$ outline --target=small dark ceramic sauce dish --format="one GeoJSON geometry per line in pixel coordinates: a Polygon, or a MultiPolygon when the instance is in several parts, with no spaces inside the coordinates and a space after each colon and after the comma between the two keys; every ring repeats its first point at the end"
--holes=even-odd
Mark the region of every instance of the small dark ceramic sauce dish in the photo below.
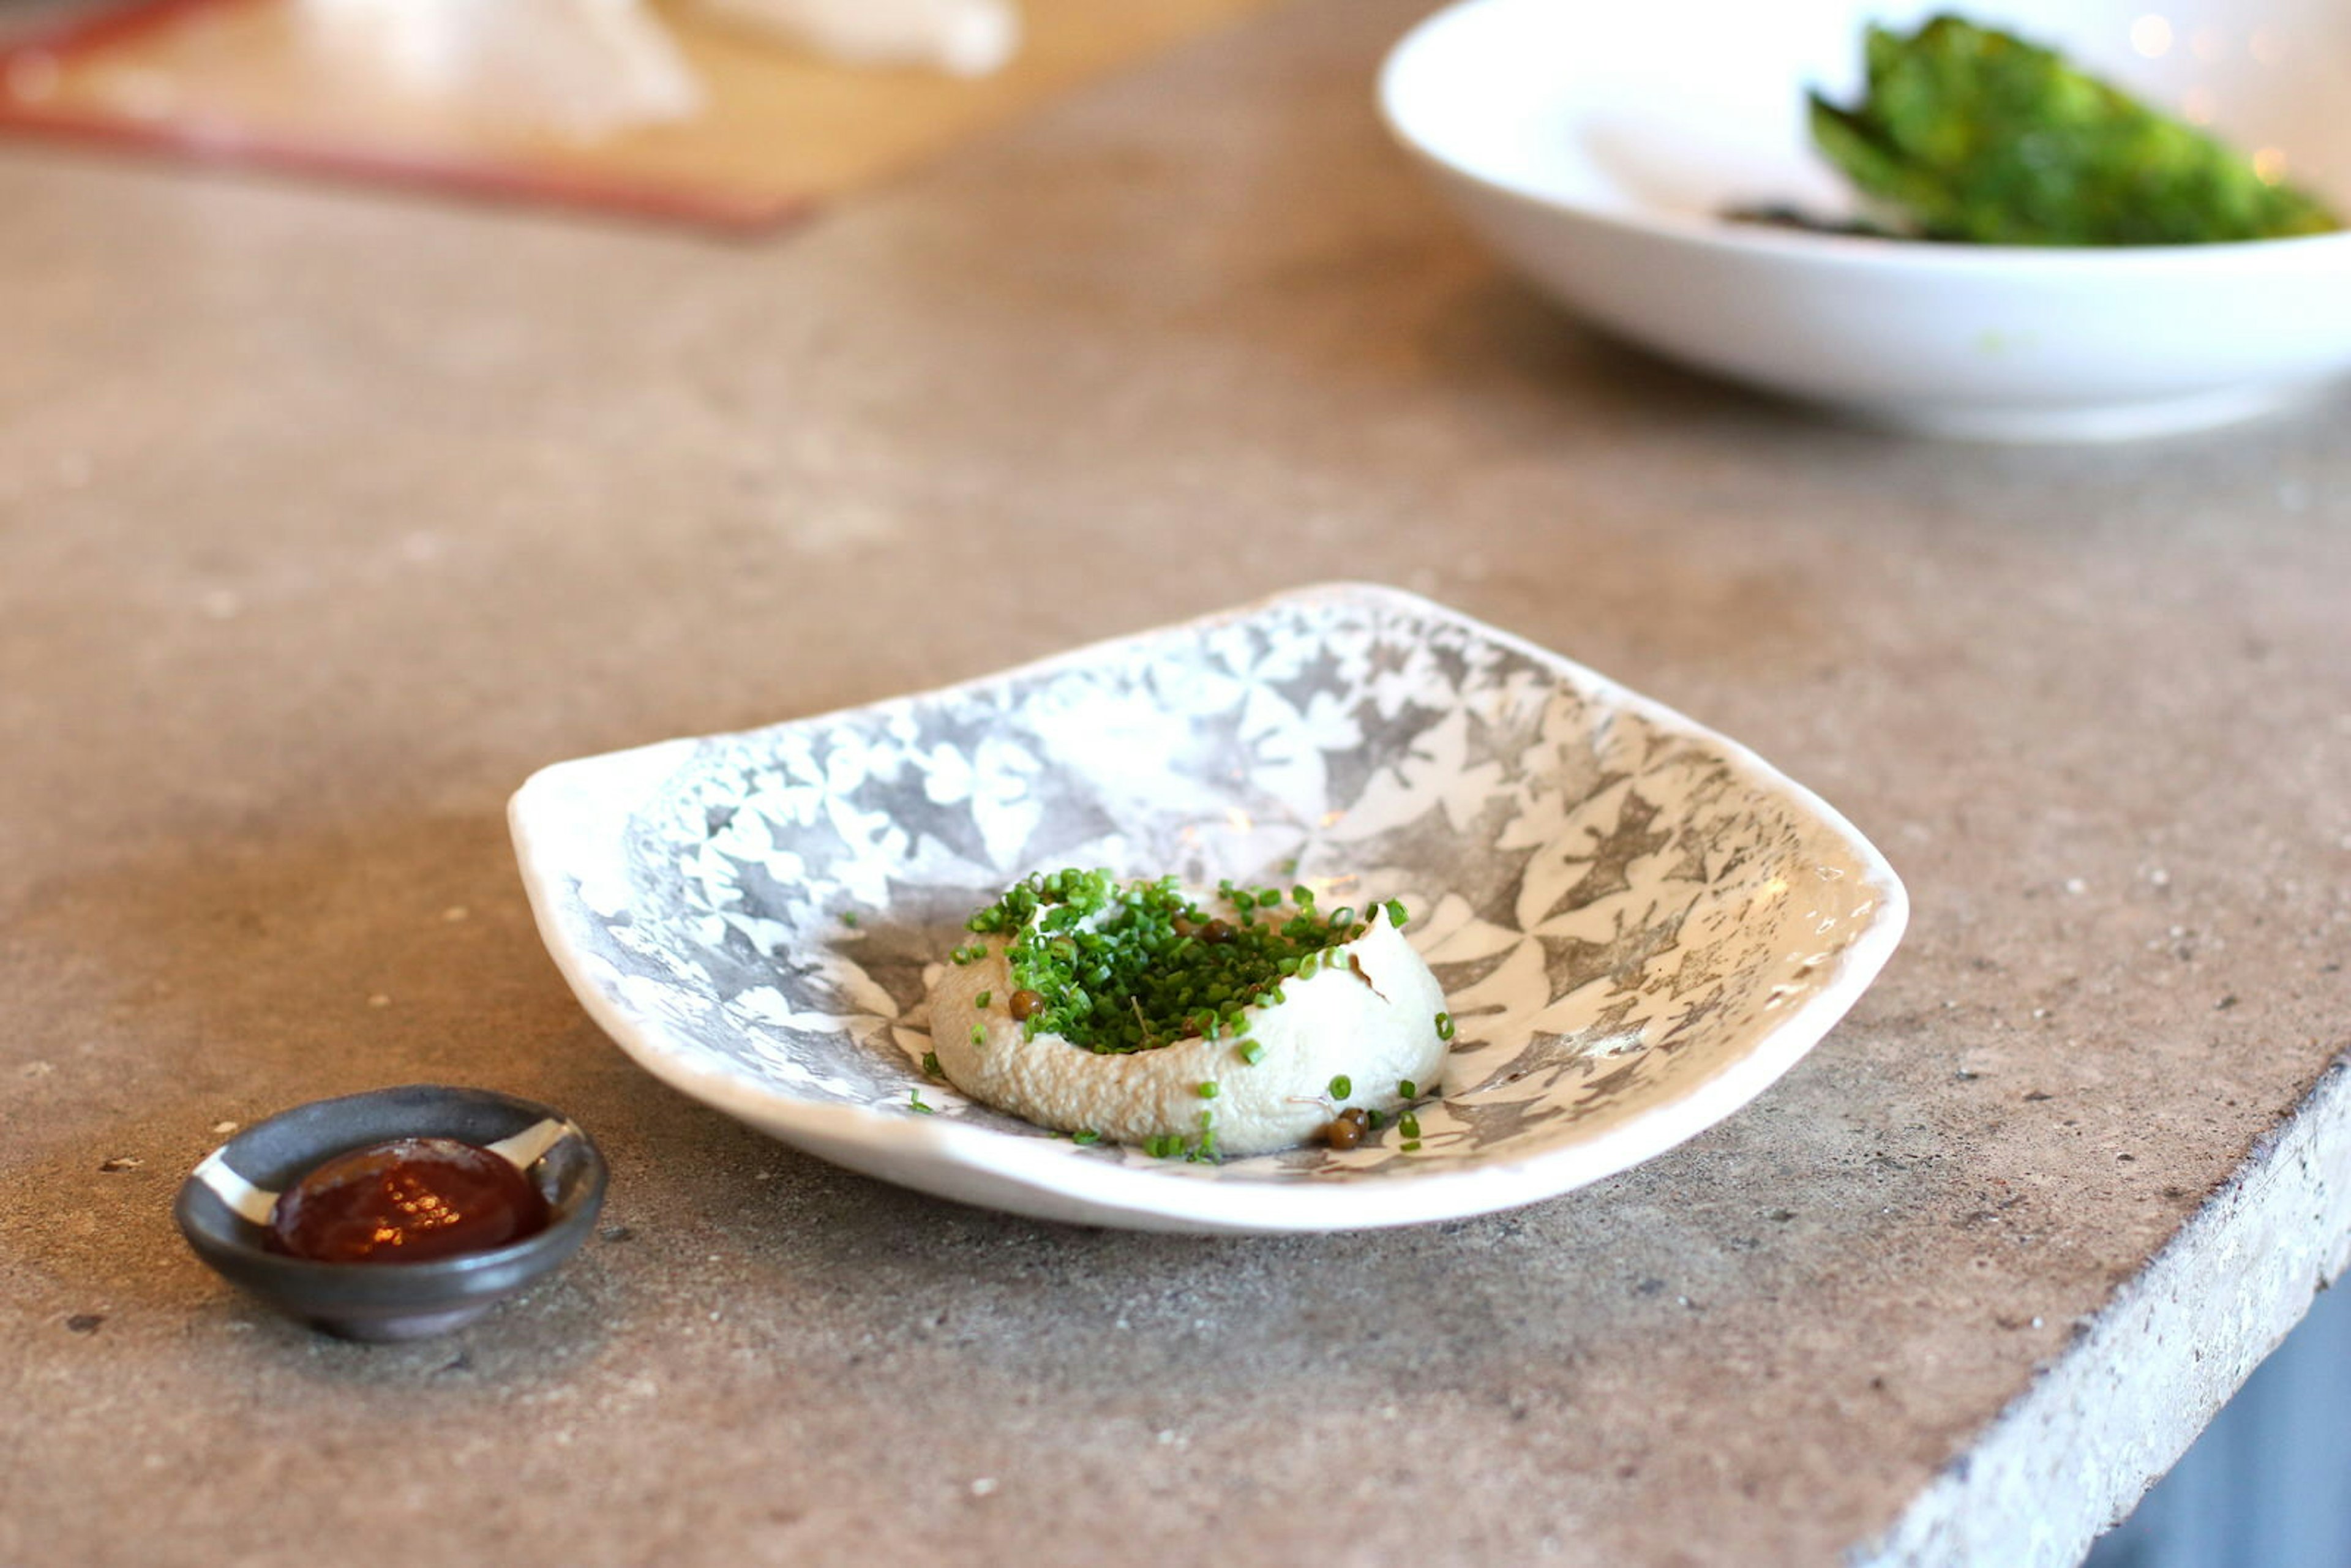
{"type": "Polygon", "coordinates": [[[586,1134],[554,1110],[486,1090],[414,1085],[304,1104],[254,1125],[209,1155],[182,1186],[174,1209],[179,1227],[197,1254],[224,1277],[279,1309],[331,1333],[357,1340],[389,1341],[427,1337],[470,1323],[504,1298],[543,1278],[577,1250],[594,1226],[607,1181],[604,1162],[586,1134]],[[290,1255],[271,1233],[278,1197],[336,1157],[374,1145],[412,1139],[452,1139],[488,1150],[510,1163],[544,1207],[543,1223],[499,1244],[412,1261],[323,1261],[290,1255]]]}

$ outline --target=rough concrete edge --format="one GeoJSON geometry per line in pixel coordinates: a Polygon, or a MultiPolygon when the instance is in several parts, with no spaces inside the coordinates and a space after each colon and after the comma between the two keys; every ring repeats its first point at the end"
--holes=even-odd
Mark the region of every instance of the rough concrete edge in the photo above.
{"type": "Polygon", "coordinates": [[[2121,1284],[2105,1308],[2078,1322],[2073,1343],[1931,1484],[1884,1536],[1848,1553],[1851,1568],[2030,1568],[2078,1563],[2098,1533],[2116,1523],[2181,1456],[2260,1362],[2274,1350],[2351,1258],[2351,1056],[2337,1056],[2287,1118],[2256,1143],[2243,1164],[2137,1275],[2121,1284]]]}

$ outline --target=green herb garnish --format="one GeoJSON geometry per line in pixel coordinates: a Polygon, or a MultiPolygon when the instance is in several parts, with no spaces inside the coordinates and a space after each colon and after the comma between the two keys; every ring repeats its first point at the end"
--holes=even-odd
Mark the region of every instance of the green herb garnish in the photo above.
{"type": "Polygon", "coordinates": [[[926,1075],[935,1078],[943,1076],[943,1070],[935,1051],[925,1051],[922,1059],[922,1067],[926,1075]]]}
{"type": "Polygon", "coordinates": [[[910,1092],[910,1109],[916,1113],[932,1114],[935,1113],[935,1108],[928,1105],[922,1099],[918,1089],[910,1092]]]}
{"type": "MultiPolygon", "coordinates": [[[[1124,1053],[1161,1047],[1195,1034],[1211,1040],[1246,1030],[1249,1008],[1267,1002],[1284,977],[1311,973],[1318,955],[1363,935],[1353,910],[1343,907],[1326,916],[1301,904],[1284,915],[1280,890],[1221,884],[1213,899],[1195,903],[1172,877],[1121,883],[1108,872],[1071,869],[1029,877],[966,922],[969,932],[1008,938],[1006,956],[1016,988],[1034,994],[1039,1003],[1020,1017],[1029,1034],[1053,1033],[1098,1053],[1124,1053]]],[[[961,964],[987,952],[985,943],[956,948],[950,957],[961,964]]]]}
{"type": "Polygon", "coordinates": [[[1434,1021],[1436,1031],[1441,1041],[1449,1041],[1454,1039],[1456,1032],[1456,1024],[1449,1012],[1440,1011],[1435,1015],[1434,1021]]]}
{"type": "Polygon", "coordinates": [[[2311,235],[2338,229],[2342,223],[2319,202],[2204,133],[2075,68],[2053,51],[1945,14],[1907,35],[1873,26],[1865,37],[1866,92],[1849,109],[1810,95],[1811,131],[1818,149],[1864,193],[1892,209],[1924,238],[2017,246],[2181,245],[2311,235]]]}
{"type": "Polygon", "coordinates": [[[1352,1094],[1353,1088],[1352,1080],[1348,1075],[1342,1074],[1332,1077],[1328,1086],[1329,1096],[1334,1100],[1344,1100],[1352,1094]]]}

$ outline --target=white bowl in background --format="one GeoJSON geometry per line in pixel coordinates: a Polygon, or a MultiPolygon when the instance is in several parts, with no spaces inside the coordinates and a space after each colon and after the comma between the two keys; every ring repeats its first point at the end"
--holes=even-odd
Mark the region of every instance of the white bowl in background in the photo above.
{"type": "MultiPolygon", "coordinates": [[[[1687,365],[1884,423],[1945,434],[2014,440],[2124,439],[2220,423],[2271,409],[2351,369],[2351,234],[2196,246],[2044,248],[1909,243],[1775,229],[1720,218],[1726,206],[1784,200],[1829,213],[1851,210],[1844,183],[1809,147],[1802,94],[1815,85],[1841,102],[1856,96],[1865,25],[1909,26],[1945,7],[1811,0],[1621,7],[1593,0],[1464,0],[1419,24],[1387,57],[1378,89],[1385,120],[1477,231],[1531,279],[1603,328],[1687,365]]],[[[2233,144],[2282,160],[2288,175],[2346,211],[2351,198],[2351,8],[2329,0],[2047,0],[1967,7],[1970,17],[2049,44],[2162,108],[2205,119],[2233,144]]]]}

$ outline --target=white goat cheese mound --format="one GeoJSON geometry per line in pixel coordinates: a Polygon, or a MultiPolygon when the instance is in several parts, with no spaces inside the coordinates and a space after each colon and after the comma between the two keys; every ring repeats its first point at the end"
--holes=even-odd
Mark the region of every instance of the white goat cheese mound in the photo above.
{"type": "Polygon", "coordinates": [[[1244,1029],[1129,1053],[1097,1053],[1050,1032],[1029,1040],[1006,1008],[1015,987],[1001,935],[982,937],[986,956],[946,967],[931,992],[931,1030],[939,1067],[951,1084],[972,1098],[1045,1127],[1129,1145],[1168,1134],[1196,1140],[1207,1112],[1219,1153],[1245,1156],[1301,1145],[1348,1106],[1390,1114],[1401,1107],[1400,1082],[1435,1092],[1447,1050],[1435,1021],[1446,1004],[1441,988],[1421,957],[1380,910],[1355,941],[1327,950],[1316,974],[1282,981],[1283,1001],[1249,1007],[1244,1029]],[[1256,1040],[1263,1053],[1253,1065],[1238,1053],[1242,1040],[1256,1040]],[[1352,1092],[1333,1099],[1330,1088],[1343,1076],[1352,1092]],[[1200,1094],[1204,1082],[1218,1086],[1213,1099],[1200,1094]]]}

